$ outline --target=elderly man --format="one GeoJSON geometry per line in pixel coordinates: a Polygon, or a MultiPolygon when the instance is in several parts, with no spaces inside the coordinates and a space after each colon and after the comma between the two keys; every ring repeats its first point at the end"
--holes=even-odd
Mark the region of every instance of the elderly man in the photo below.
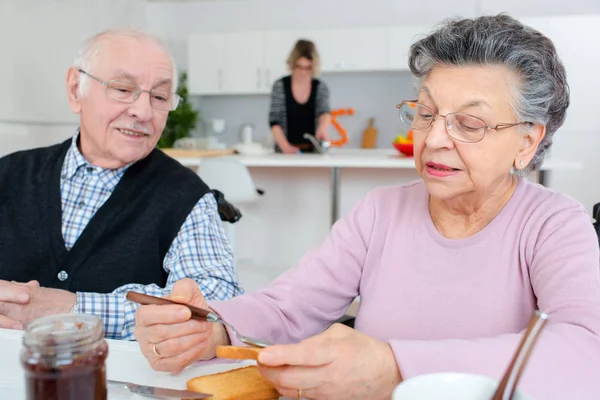
{"type": "Polygon", "coordinates": [[[66,84],[70,108],[80,116],[80,125],[72,138],[58,145],[16,153],[0,159],[0,327],[19,329],[36,317],[59,313],[92,313],[102,318],[108,338],[132,339],[136,307],[124,298],[129,289],[160,296],[170,292],[175,281],[187,277],[195,280],[211,299],[226,299],[242,293],[233,266],[231,250],[222,229],[214,196],[198,176],[154,148],[165,126],[168,114],[178,106],[176,67],[167,49],[149,35],[137,31],[113,30],[94,35],[82,48],[73,66],[68,70],[66,84]]]}

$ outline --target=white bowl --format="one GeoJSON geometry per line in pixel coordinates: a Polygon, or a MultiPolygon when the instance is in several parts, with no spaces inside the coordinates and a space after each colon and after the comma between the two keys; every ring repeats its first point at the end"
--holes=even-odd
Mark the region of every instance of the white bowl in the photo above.
{"type": "MultiPolygon", "coordinates": [[[[397,386],[392,395],[392,400],[490,400],[495,392],[498,384],[494,379],[484,376],[472,374],[458,373],[436,373],[417,376],[406,380],[397,386]]],[[[512,400],[531,400],[531,398],[524,395],[517,390],[512,400]]]]}

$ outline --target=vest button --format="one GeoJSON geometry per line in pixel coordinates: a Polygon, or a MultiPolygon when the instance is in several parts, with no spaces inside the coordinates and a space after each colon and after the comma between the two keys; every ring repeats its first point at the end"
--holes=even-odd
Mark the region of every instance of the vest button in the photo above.
{"type": "Polygon", "coordinates": [[[64,271],[60,271],[57,276],[59,280],[64,282],[65,281],[68,279],[68,274],[67,272],[63,270],[64,271]]]}

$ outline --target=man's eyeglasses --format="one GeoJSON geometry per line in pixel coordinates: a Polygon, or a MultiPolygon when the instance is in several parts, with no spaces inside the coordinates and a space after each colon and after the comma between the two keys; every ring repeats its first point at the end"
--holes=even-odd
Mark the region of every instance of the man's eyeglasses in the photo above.
{"type": "Polygon", "coordinates": [[[108,98],[121,102],[128,103],[132,103],[136,101],[142,92],[148,92],[151,106],[159,110],[168,111],[172,111],[176,109],[181,99],[178,94],[170,92],[166,89],[162,88],[157,88],[150,90],[144,90],[134,83],[125,81],[115,80],[104,81],[96,77],[81,69],[78,69],[79,72],[104,85],[106,94],[108,98]]]}
{"type": "Polygon", "coordinates": [[[481,141],[484,137],[487,130],[494,130],[498,131],[520,125],[534,125],[530,122],[502,123],[491,126],[486,125],[486,122],[479,118],[468,114],[460,113],[452,113],[445,115],[437,114],[430,108],[415,101],[404,101],[396,106],[399,109],[400,119],[406,126],[414,130],[425,130],[429,129],[437,118],[441,117],[445,119],[445,125],[447,133],[456,140],[462,142],[473,143],[481,141]]]}

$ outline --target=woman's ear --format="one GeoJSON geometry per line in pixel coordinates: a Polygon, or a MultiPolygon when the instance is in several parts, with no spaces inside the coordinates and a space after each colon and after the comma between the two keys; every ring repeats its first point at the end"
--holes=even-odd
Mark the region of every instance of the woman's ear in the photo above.
{"type": "Polygon", "coordinates": [[[72,67],[67,70],[66,85],[69,105],[72,111],[78,115],[81,111],[81,97],[79,92],[79,88],[80,72],[74,67],[72,67]]]}
{"type": "Polygon", "coordinates": [[[545,125],[537,124],[533,124],[526,133],[522,135],[522,140],[520,148],[517,152],[514,164],[516,169],[522,169],[528,165],[534,157],[539,145],[546,133],[546,129],[545,125]]]}

